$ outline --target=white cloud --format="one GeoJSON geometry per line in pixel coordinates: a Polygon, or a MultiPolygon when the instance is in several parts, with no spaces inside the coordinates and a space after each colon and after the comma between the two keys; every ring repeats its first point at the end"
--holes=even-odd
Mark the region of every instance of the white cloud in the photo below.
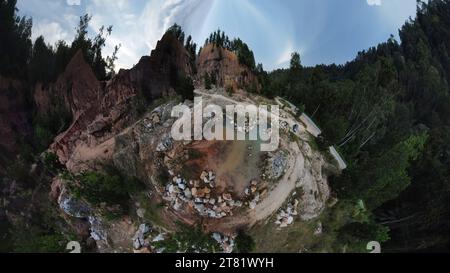
{"type": "Polygon", "coordinates": [[[81,0],[66,0],[67,4],[71,6],[77,6],[81,5],[81,0]]]}
{"type": "Polygon", "coordinates": [[[168,28],[176,22],[186,28],[186,24],[188,23],[190,15],[197,8],[200,3],[200,0],[181,1],[183,0],[155,0],[157,1],[152,1],[147,4],[139,20],[144,24],[146,43],[150,49],[154,49],[157,42],[168,28]]]}
{"type": "Polygon", "coordinates": [[[371,6],[381,6],[382,2],[382,0],[366,0],[368,5],[371,6]]]}
{"type": "Polygon", "coordinates": [[[44,36],[46,42],[52,45],[59,41],[60,40],[67,40],[69,36],[67,31],[63,29],[59,23],[57,22],[52,22],[45,20],[41,21],[40,21],[33,25],[33,30],[32,32],[33,36],[33,40],[40,36],[44,36]]]}
{"type": "Polygon", "coordinates": [[[91,29],[96,32],[103,25],[113,25],[113,31],[111,36],[107,40],[105,50],[105,55],[110,55],[114,49],[115,45],[121,44],[116,65],[116,69],[125,68],[130,68],[137,63],[142,55],[150,55],[151,50],[155,48],[158,41],[169,27],[175,23],[182,25],[187,35],[192,34],[189,29],[198,29],[192,27],[188,29],[188,25],[193,12],[206,2],[198,0],[153,0],[143,3],[140,7],[136,8],[136,2],[123,0],[109,1],[111,0],[94,0],[87,5],[86,9],[87,13],[92,14],[91,29]]]}
{"type": "Polygon", "coordinates": [[[292,53],[295,51],[293,43],[291,41],[287,43],[285,48],[280,55],[277,60],[277,63],[275,63],[279,66],[284,66],[288,64],[291,58],[292,53]]]}

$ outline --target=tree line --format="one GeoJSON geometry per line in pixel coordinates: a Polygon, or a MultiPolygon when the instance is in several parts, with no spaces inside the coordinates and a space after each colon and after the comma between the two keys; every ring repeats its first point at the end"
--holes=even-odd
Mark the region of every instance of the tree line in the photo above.
{"type": "Polygon", "coordinates": [[[293,102],[301,109],[305,110],[322,127],[323,133],[318,141],[319,146],[324,148],[334,144],[348,162],[349,168],[339,177],[332,178],[332,189],[337,192],[339,198],[357,203],[361,200],[369,215],[370,226],[389,227],[391,239],[387,246],[393,250],[400,249],[418,250],[423,249],[439,249],[449,244],[450,196],[450,98],[449,91],[450,69],[450,31],[450,0],[434,0],[427,3],[418,0],[416,18],[408,20],[399,31],[401,42],[396,41],[392,35],[386,42],[359,53],[355,59],[343,65],[319,65],[312,67],[302,67],[299,53],[292,54],[290,69],[281,69],[268,73],[263,71],[259,74],[263,84],[263,94],[271,97],[281,96],[293,102]]]}

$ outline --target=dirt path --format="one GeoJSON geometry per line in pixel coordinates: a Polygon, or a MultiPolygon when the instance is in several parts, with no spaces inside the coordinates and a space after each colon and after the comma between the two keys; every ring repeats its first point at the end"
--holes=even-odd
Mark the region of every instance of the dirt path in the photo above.
{"type": "MultiPolygon", "coordinates": [[[[316,137],[321,134],[320,130],[312,121],[309,117],[304,114],[302,114],[300,118],[301,122],[291,118],[285,118],[281,116],[288,114],[284,110],[280,109],[280,116],[277,118],[282,122],[287,122],[290,128],[291,132],[294,125],[297,125],[301,127],[306,131],[312,135],[316,137]]],[[[233,104],[248,104],[248,102],[240,102],[224,96],[219,94],[211,94],[203,92],[199,90],[195,90],[194,93],[198,95],[205,96],[221,100],[227,101],[233,104]]],[[[294,133],[301,137],[301,129],[294,133]]],[[[281,102],[277,101],[277,103],[281,105],[281,102]]],[[[271,112],[267,115],[273,115],[271,112]]]]}
{"type": "Polygon", "coordinates": [[[304,158],[296,142],[291,142],[287,148],[291,152],[288,158],[287,169],[285,174],[274,189],[270,191],[266,197],[252,210],[248,210],[240,213],[233,216],[217,220],[215,219],[211,219],[205,220],[204,225],[207,231],[216,231],[226,234],[235,232],[238,227],[245,226],[251,226],[269,217],[281,207],[289,196],[296,188],[296,184],[304,167],[304,158]]]}
{"type": "Polygon", "coordinates": [[[261,201],[255,208],[252,219],[250,219],[251,223],[252,224],[265,219],[273,214],[277,210],[282,206],[291,193],[295,190],[297,182],[299,178],[300,171],[304,169],[304,159],[302,154],[296,142],[291,142],[288,149],[291,151],[288,162],[288,167],[286,172],[282,179],[278,183],[276,188],[269,192],[268,196],[261,201]]]}

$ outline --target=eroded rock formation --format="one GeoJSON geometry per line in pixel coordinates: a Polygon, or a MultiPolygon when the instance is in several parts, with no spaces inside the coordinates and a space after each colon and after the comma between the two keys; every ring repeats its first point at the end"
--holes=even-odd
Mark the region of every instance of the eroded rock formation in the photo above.
{"type": "Polygon", "coordinates": [[[201,82],[207,73],[210,77],[214,78],[218,86],[235,91],[238,89],[253,89],[256,91],[260,90],[260,86],[256,77],[252,71],[247,67],[239,63],[239,60],[236,54],[226,49],[218,47],[212,44],[208,44],[200,51],[197,61],[197,76],[201,82]]]}
{"type": "Polygon", "coordinates": [[[136,120],[144,105],[162,97],[174,95],[177,78],[182,75],[192,75],[192,68],[189,54],[178,40],[170,34],[166,34],[158,43],[156,48],[151,55],[142,57],[138,64],[129,70],[122,70],[108,82],[101,82],[96,79],[92,70],[83,58],[81,51],[77,53],[68,65],[65,71],[54,84],[44,87],[40,84],[37,85],[34,96],[39,113],[45,113],[52,110],[55,104],[62,103],[65,109],[73,115],[73,121],[68,129],[56,137],[55,141],[50,148],[58,155],[62,163],[67,163],[73,154],[80,146],[87,147],[103,142],[118,133],[136,120]]]}

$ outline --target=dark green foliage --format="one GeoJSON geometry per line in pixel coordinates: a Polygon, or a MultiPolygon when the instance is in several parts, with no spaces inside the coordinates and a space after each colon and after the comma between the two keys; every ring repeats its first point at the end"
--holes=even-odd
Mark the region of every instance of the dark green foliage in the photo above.
{"type": "Polygon", "coordinates": [[[26,229],[28,230],[22,233],[18,231],[14,231],[14,252],[21,253],[60,253],[64,252],[66,244],[69,242],[62,234],[53,233],[55,234],[46,234],[46,232],[41,231],[33,229],[26,229]]]}
{"type": "Polygon", "coordinates": [[[185,40],[185,34],[180,25],[179,25],[175,23],[175,24],[170,27],[166,32],[170,32],[171,33],[179,40],[181,44],[184,44],[185,40]]]}
{"type": "Polygon", "coordinates": [[[250,49],[247,44],[242,41],[241,39],[237,38],[231,42],[230,49],[232,51],[236,53],[238,57],[239,62],[252,70],[256,69],[255,68],[255,60],[253,52],[250,49]]]}
{"type": "MultiPolygon", "coordinates": [[[[18,214],[15,221],[9,226],[13,248],[8,251],[14,252],[37,253],[58,253],[65,252],[65,247],[69,241],[80,240],[74,234],[74,232],[61,216],[57,206],[48,198],[48,191],[33,191],[33,196],[31,210],[33,217],[23,217],[18,214]]],[[[26,208],[26,213],[30,212],[29,208],[26,208]]],[[[41,179],[34,177],[34,181],[41,179]]],[[[44,181],[39,182],[46,182],[44,177],[44,181]]]]}
{"type": "Polygon", "coordinates": [[[300,70],[302,67],[301,63],[300,54],[297,52],[293,52],[291,56],[290,67],[291,70],[300,70]]]}
{"type": "Polygon", "coordinates": [[[226,93],[230,96],[232,96],[233,92],[233,90],[232,86],[227,86],[225,92],[226,90],[226,93]]]}
{"type": "Polygon", "coordinates": [[[210,90],[212,88],[211,83],[212,85],[211,81],[211,78],[209,74],[210,73],[205,73],[204,80],[205,89],[210,90]]]}
{"type": "Polygon", "coordinates": [[[201,225],[197,225],[194,227],[189,226],[179,223],[179,227],[177,232],[173,234],[166,240],[154,243],[154,247],[159,248],[165,248],[164,253],[176,253],[179,251],[182,253],[192,253],[195,251],[199,251],[202,253],[213,253],[221,250],[219,244],[212,238],[211,234],[206,234],[201,230],[201,225]]]}
{"type": "Polygon", "coordinates": [[[244,43],[241,39],[237,38],[231,41],[228,36],[220,29],[210,34],[210,38],[206,39],[205,44],[212,44],[218,47],[224,48],[233,52],[237,55],[240,63],[246,66],[252,70],[255,70],[256,68],[254,55],[246,43],[244,43]]]}
{"type": "Polygon", "coordinates": [[[183,100],[193,100],[194,98],[194,91],[195,87],[194,87],[192,79],[190,77],[186,76],[179,75],[176,82],[175,88],[175,92],[182,97],[183,100]]]}
{"type": "Polygon", "coordinates": [[[352,165],[339,182],[343,184],[335,184],[342,195],[357,198],[362,198],[369,209],[375,209],[387,201],[394,199],[409,186],[411,179],[408,172],[411,162],[418,159],[422,152],[428,136],[425,132],[420,134],[411,136],[405,140],[397,144],[389,150],[365,162],[358,166],[352,165]]]}
{"type": "Polygon", "coordinates": [[[368,242],[372,241],[376,241],[380,243],[384,243],[390,239],[389,234],[389,229],[383,226],[373,223],[361,223],[355,222],[347,225],[341,228],[338,237],[339,241],[343,243],[351,244],[355,246],[359,246],[359,251],[364,251],[368,242]]]}
{"type": "Polygon", "coordinates": [[[205,45],[209,44],[213,44],[216,46],[224,48],[231,50],[231,45],[232,43],[227,35],[225,35],[225,33],[219,29],[218,30],[210,34],[209,38],[206,39],[205,44],[205,45]]]}
{"type": "Polygon", "coordinates": [[[42,36],[38,37],[33,45],[31,40],[32,20],[25,17],[20,17],[17,15],[16,0],[0,0],[0,75],[23,79],[29,79],[31,83],[41,82],[46,83],[54,81],[59,74],[64,71],[65,67],[78,50],[81,50],[86,60],[93,70],[99,80],[110,78],[114,71],[114,63],[117,58],[117,52],[120,46],[117,46],[112,56],[103,59],[102,53],[107,37],[111,34],[112,26],[106,28],[102,26],[94,38],[88,38],[88,28],[91,17],[88,15],[81,16],[77,29],[77,33],[70,47],[62,41],[53,46],[47,44],[42,36]]]}
{"type": "Polygon", "coordinates": [[[34,181],[32,181],[32,177],[30,175],[30,166],[27,161],[22,158],[18,158],[18,159],[11,163],[9,165],[6,169],[6,176],[17,181],[23,183],[30,184],[34,181]]]}
{"type": "Polygon", "coordinates": [[[193,42],[192,37],[193,36],[189,35],[186,41],[185,46],[186,50],[189,52],[192,59],[195,60],[197,47],[196,43],[193,42]]]}
{"type": "Polygon", "coordinates": [[[193,40],[191,35],[189,35],[185,42],[185,34],[180,25],[176,24],[173,24],[166,32],[166,33],[170,32],[174,35],[190,54],[192,63],[194,64],[197,53],[196,54],[197,49],[197,45],[193,40]]]}
{"type": "Polygon", "coordinates": [[[35,82],[42,82],[47,83],[51,81],[55,78],[54,59],[54,53],[51,47],[48,47],[45,42],[43,36],[39,36],[36,40],[33,46],[32,57],[29,66],[30,81],[35,82]]]}
{"type": "Polygon", "coordinates": [[[66,107],[61,97],[51,96],[52,107],[49,112],[40,115],[36,115],[34,119],[33,123],[35,138],[36,147],[38,152],[47,149],[49,145],[53,142],[54,137],[62,132],[67,129],[70,124],[72,120],[72,115],[66,107]]]}
{"type": "Polygon", "coordinates": [[[60,170],[64,169],[64,165],[61,164],[57,155],[51,152],[46,152],[43,157],[43,163],[46,170],[51,172],[54,173],[58,172],[60,170]]]}
{"type": "Polygon", "coordinates": [[[189,149],[188,152],[188,156],[190,160],[194,160],[202,158],[204,155],[201,151],[194,149],[189,149]]]}
{"type": "Polygon", "coordinates": [[[27,69],[26,69],[32,49],[31,33],[32,25],[32,20],[28,18],[18,16],[17,13],[16,4],[17,0],[1,0],[0,3],[0,74],[4,76],[9,76],[15,78],[26,78],[27,69]]]}
{"type": "Polygon", "coordinates": [[[214,74],[212,75],[211,76],[211,84],[215,86],[217,85],[217,79],[215,74],[214,74]]]}
{"type": "Polygon", "coordinates": [[[73,42],[72,43],[70,51],[72,56],[75,55],[78,50],[81,50],[87,63],[91,66],[96,76],[99,80],[103,80],[107,78],[107,73],[106,69],[108,65],[107,61],[103,58],[102,54],[102,50],[105,45],[107,37],[111,35],[112,30],[112,26],[109,26],[106,28],[103,26],[100,27],[99,31],[93,39],[88,37],[88,31],[89,23],[92,17],[86,13],[85,15],[80,17],[79,24],[77,28],[77,33],[73,42]]]}
{"type": "Polygon", "coordinates": [[[450,123],[450,95],[449,91],[450,69],[450,54],[448,46],[450,42],[450,1],[434,0],[427,3],[418,1],[417,19],[407,21],[400,31],[401,44],[391,37],[384,43],[359,53],[356,59],[344,65],[320,65],[313,67],[302,67],[299,55],[293,53],[290,69],[272,71],[263,83],[262,93],[271,96],[282,96],[297,105],[304,105],[304,109],[320,126],[323,133],[318,142],[321,147],[335,145],[343,154],[349,167],[340,178],[332,178],[332,186],[339,198],[364,199],[369,212],[376,208],[375,215],[391,227],[392,248],[405,245],[412,248],[421,246],[428,248],[449,242],[444,236],[431,234],[450,234],[448,219],[450,209],[445,206],[450,199],[448,172],[448,127],[450,123]],[[386,214],[393,216],[384,221],[386,214]]]}
{"type": "Polygon", "coordinates": [[[252,237],[244,232],[242,229],[241,231],[239,231],[237,236],[235,239],[236,249],[238,253],[249,253],[253,251],[255,247],[255,243],[252,237]]]}
{"type": "Polygon", "coordinates": [[[158,183],[162,186],[165,187],[169,181],[170,177],[170,175],[167,169],[168,168],[161,168],[158,172],[156,176],[157,178],[158,183]]]}
{"type": "Polygon", "coordinates": [[[71,185],[71,189],[75,196],[84,198],[89,202],[96,205],[104,202],[110,205],[114,205],[118,204],[125,208],[127,205],[130,198],[130,195],[144,189],[144,185],[137,179],[124,176],[115,167],[106,167],[105,173],[95,172],[87,172],[77,175],[71,185]]]}

